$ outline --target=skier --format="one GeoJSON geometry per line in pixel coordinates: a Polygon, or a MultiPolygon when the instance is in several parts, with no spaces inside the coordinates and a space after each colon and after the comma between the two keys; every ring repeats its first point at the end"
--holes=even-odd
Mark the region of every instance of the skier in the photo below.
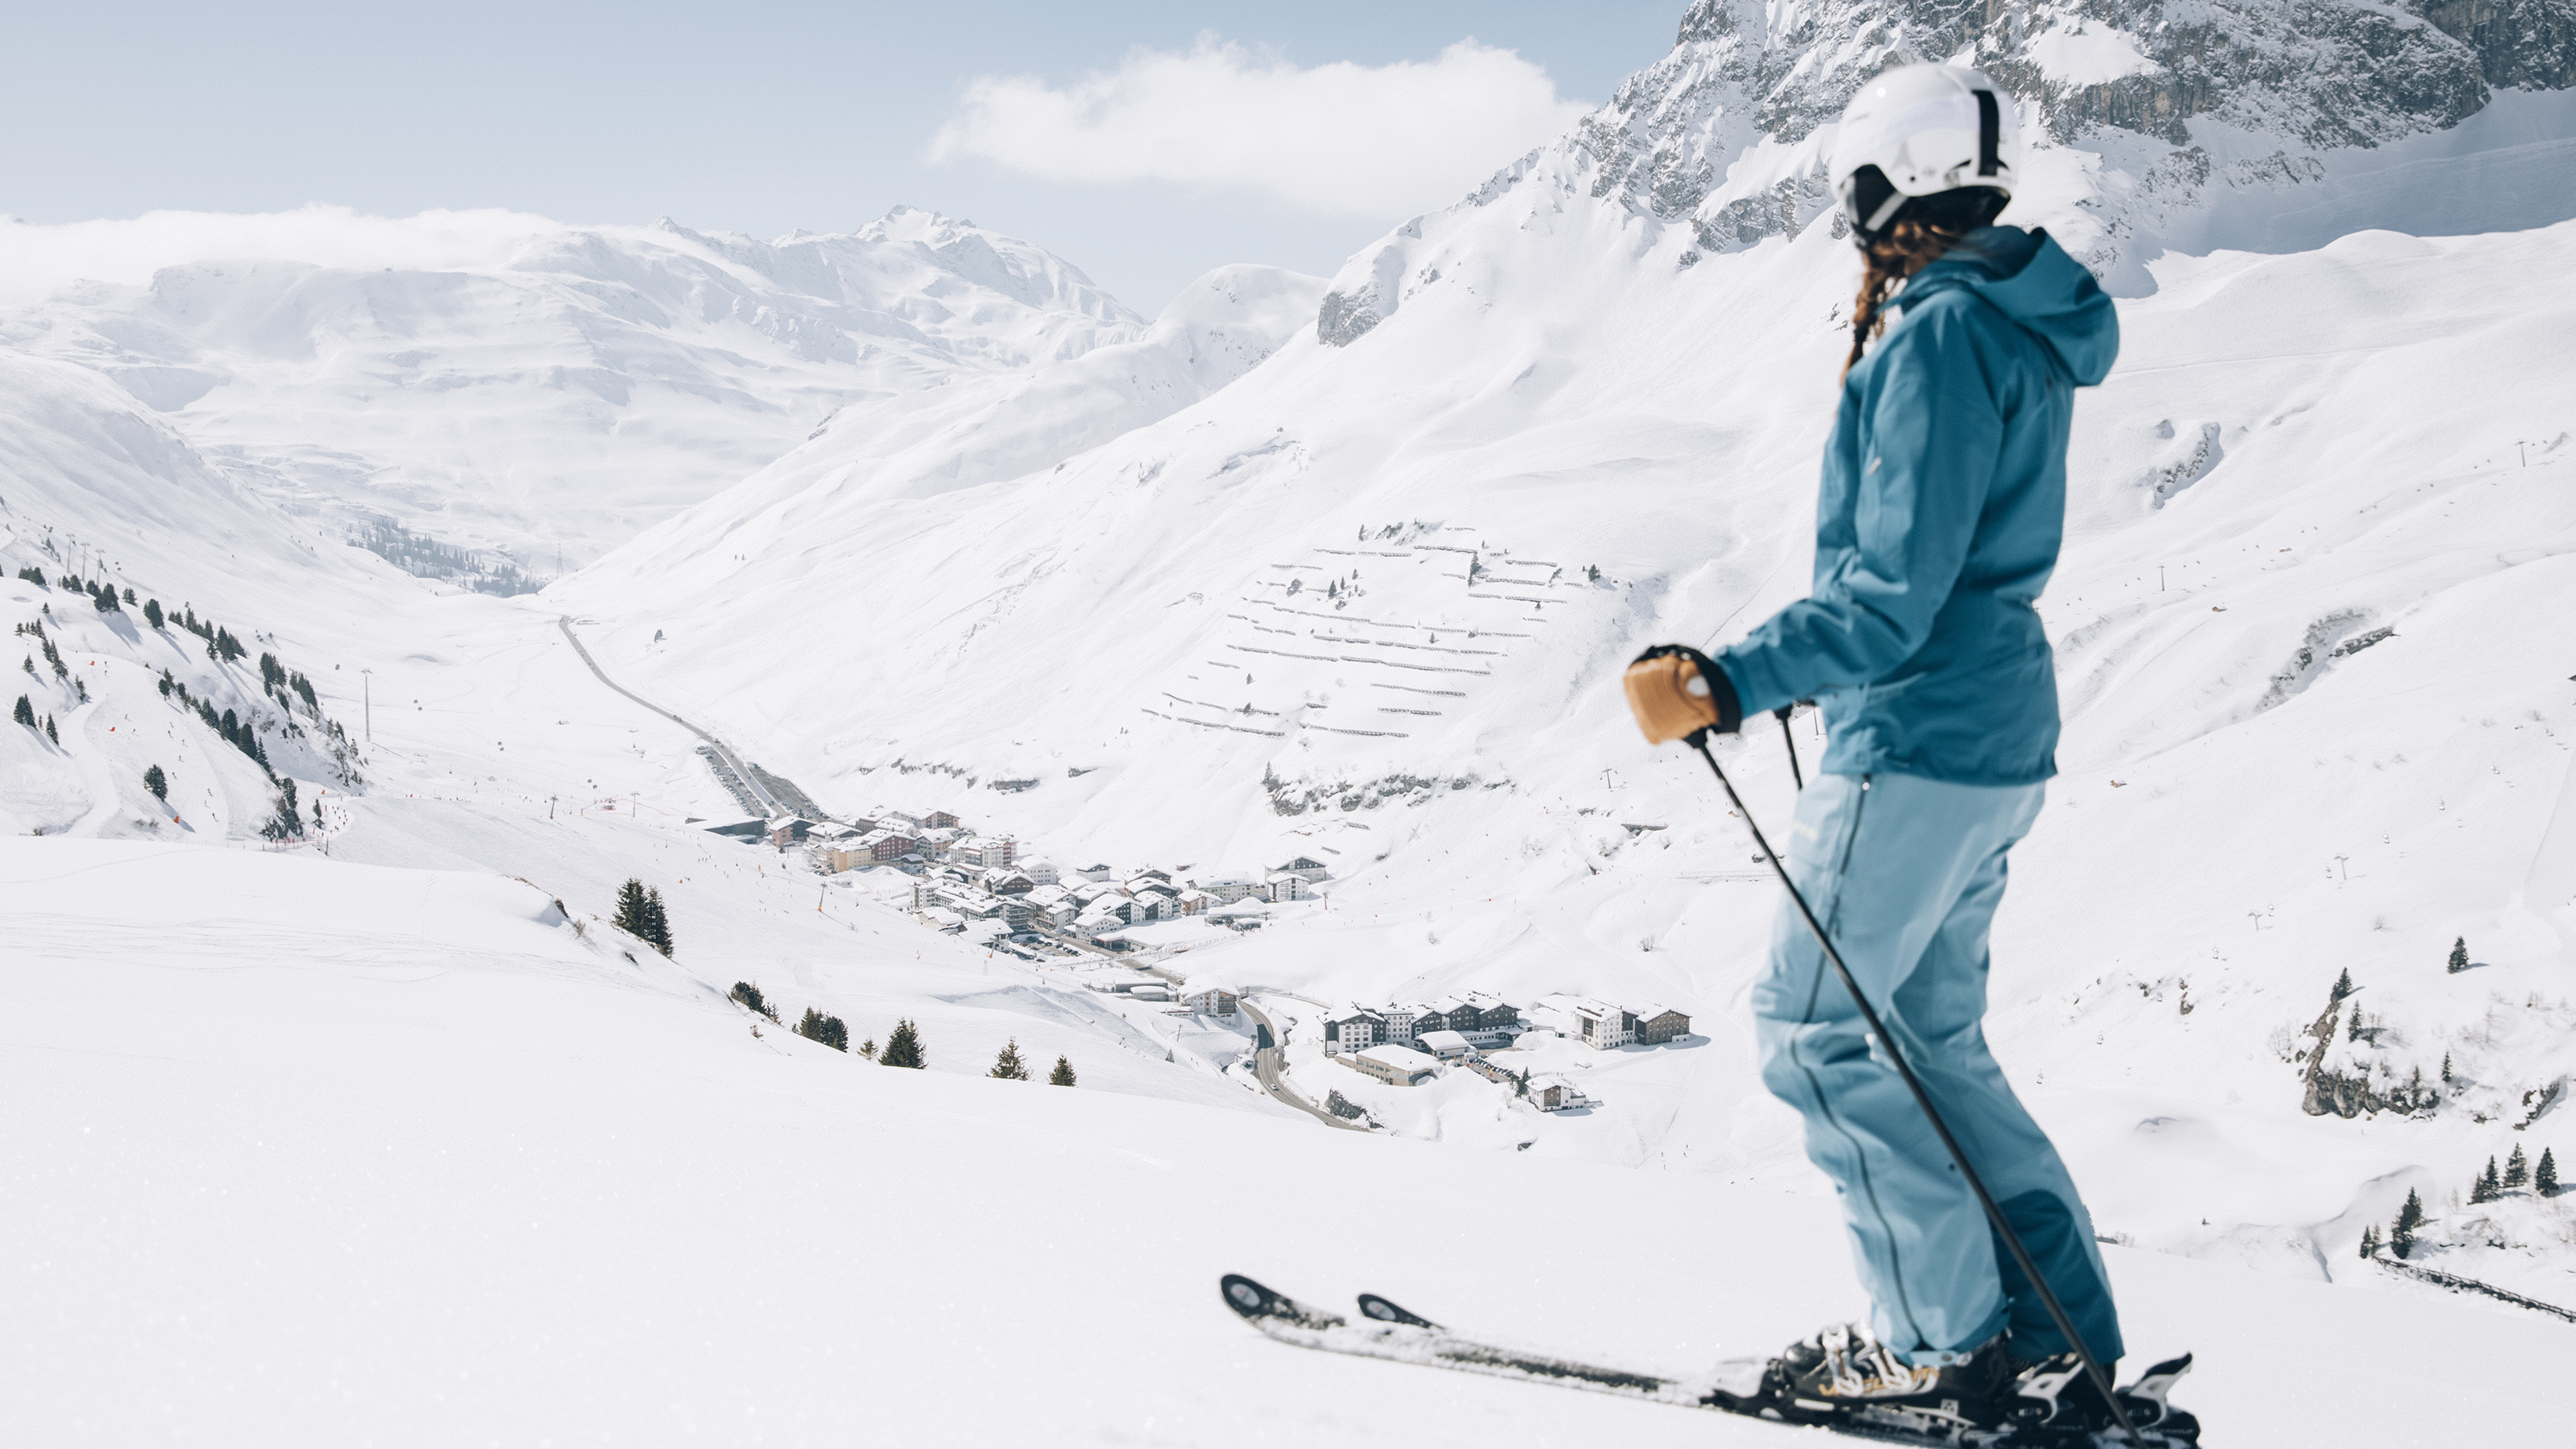
{"type": "MultiPolygon", "coordinates": [[[[1819,698],[1830,742],[1796,809],[1785,867],[2105,1371],[2124,1348],[2089,1216],[2054,1148],[2013,1094],[1983,1037],[1989,926],[2006,884],[2006,857],[2039,813],[2059,731],[2051,652],[2033,605],[2055,566],[2063,528],[2065,463],[2074,388],[2100,383],[2118,351],[2115,310],[2092,276],[2043,232],[1992,224],[2011,198],[2020,147],[2012,99],[1975,70],[1922,63],[1877,76],[1847,108],[1833,147],[1832,182],[1864,262],[1836,419],[1822,467],[1812,593],[1713,656],[1662,645],[1631,666],[1630,698],[1651,740],[1736,731],[1745,717],[1819,698]]],[[[1805,1116],[1807,1154],[1834,1182],[1872,1312],[1868,1323],[1831,1326],[1762,1368],[1792,1397],[1860,1407],[1924,1408],[1990,1423],[2035,1376],[2074,1364],[2071,1345],[1995,1239],[1989,1221],[1798,915],[1784,902],[1752,1000],[1765,1085],[1805,1116]]]]}

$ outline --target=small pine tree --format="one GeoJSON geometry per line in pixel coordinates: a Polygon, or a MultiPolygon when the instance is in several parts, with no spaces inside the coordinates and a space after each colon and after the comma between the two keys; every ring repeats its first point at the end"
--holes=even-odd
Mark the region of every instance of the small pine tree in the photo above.
{"type": "Polygon", "coordinates": [[[858,1053],[869,1060],[875,1060],[878,1053],[878,1046],[872,1037],[862,1042],[858,1053]]]}
{"type": "Polygon", "coordinates": [[[2491,1156],[2483,1173],[2474,1179],[2468,1201],[2473,1204],[2492,1202],[2501,1195],[2501,1185],[2496,1160],[2491,1156]]]}
{"type": "Polygon", "coordinates": [[[1015,1038],[1009,1040],[997,1056],[996,1061],[988,1076],[998,1079],[1025,1081],[1029,1079],[1029,1072],[1018,1051],[1015,1038]]]}
{"type": "Polygon", "coordinates": [[[2529,1181],[2529,1161],[2518,1143],[2513,1149],[2506,1163],[2502,1184],[2506,1188],[2526,1187],[2529,1181]]]}
{"type": "Polygon", "coordinates": [[[2344,968],[2341,972],[2332,993],[2332,1002],[2338,1003],[2353,993],[2354,988],[2348,968],[2344,968]]]}
{"type": "Polygon", "coordinates": [[[767,1017],[774,1022],[778,1020],[776,1009],[767,1003],[760,989],[752,983],[737,981],[728,994],[729,998],[756,1013],[767,1017]]]}
{"type": "Polygon", "coordinates": [[[2463,937],[2455,939],[2455,944],[2448,958],[2447,973],[2452,974],[2463,972],[2469,968],[2470,962],[2463,937]]]}
{"type": "Polygon", "coordinates": [[[2419,1194],[2410,1188],[2409,1196],[2396,1217],[2388,1237],[2388,1245],[2396,1257],[2402,1260],[2409,1258],[2414,1242],[2414,1229],[2422,1223],[2424,1216],[2419,1194]]]}
{"type": "Polygon", "coordinates": [[[129,587],[124,590],[122,595],[124,603],[132,605],[138,601],[135,591],[129,587]]]}
{"type": "Polygon", "coordinates": [[[17,698],[13,711],[14,723],[31,728],[36,727],[37,721],[29,696],[22,695],[17,698]]]}
{"type": "Polygon", "coordinates": [[[167,779],[161,768],[156,764],[147,768],[143,780],[148,791],[156,798],[166,802],[168,787],[167,779]]]}
{"type": "Polygon", "coordinates": [[[2349,1021],[2347,1031],[2347,1040],[2354,1042],[2361,1040],[2363,1028],[2363,1013],[2357,1006],[2349,1021]]]}
{"type": "Polygon", "coordinates": [[[169,670],[165,668],[158,681],[158,690],[162,697],[168,698],[173,691],[175,682],[169,670]]]}
{"type": "Polygon", "coordinates": [[[45,732],[50,742],[59,745],[59,735],[56,728],[54,717],[49,714],[44,718],[44,726],[45,732]]]}
{"type": "Polygon", "coordinates": [[[880,1065],[918,1069],[926,1068],[926,1057],[916,1027],[910,1019],[902,1019],[890,1035],[879,1054],[878,1061],[880,1065]]]}
{"type": "Polygon", "coordinates": [[[2441,1079],[2445,1084],[2453,1083],[2452,1057],[2446,1052],[2441,1069],[2441,1079]]]}
{"type": "Polygon", "coordinates": [[[144,616],[148,624],[156,631],[165,627],[165,617],[156,599],[146,601],[143,607],[144,616]]]}
{"type": "Polygon", "coordinates": [[[2378,1228],[2375,1223],[2367,1226],[2361,1240],[2358,1255],[2365,1260],[2376,1256],[2381,1245],[2378,1228]]]}
{"type": "Polygon", "coordinates": [[[2553,1150],[2546,1147],[2534,1170],[2533,1185],[2538,1194],[2545,1198],[2555,1196],[2559,1189],[2558,1179],[2553,1150]]]}
{"type": "Polygon", "coordinates": [[[666,957],[671,957],[675,948],[665,909],[657,888],[650,888],[646,893],[643,911],[644,930],[640,936],[666,957]]]}
{"type": "Polygon", "coordinates": [[[651,943],[647,890],[640,879],[631,878],[620,887],[612,922],[614,926],[641,940],[651,943]]]}
{"type": "Polygon", "coordinates": [[[847,1051],[847,1039],[846,1026],[839,1017],[826,1015],[814,1008],[808,1007],[794,1030],[797,1034],[837,1050],[847,1051]]]}
{"type": "Polygon", "coordinates": [[[1064,1087],[1072,1087],[1077,1084],[1075,1071],[1071,1066],[1067,1057],[1060,1055],[1051,1072],[1048,1079],[1049,1084],[1064,1087]]]}

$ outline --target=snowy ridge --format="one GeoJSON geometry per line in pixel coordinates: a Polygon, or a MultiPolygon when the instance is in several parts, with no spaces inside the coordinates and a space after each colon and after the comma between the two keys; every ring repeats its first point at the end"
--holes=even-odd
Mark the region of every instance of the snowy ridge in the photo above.
{"type": "Polygon", "coordinates": [[[451,544],[506,551],[522,569],[545,576],[587,560],[781,453],[842,404],[899,398],[954,381],[1027,371],[1142,334],[1144,322],[1042,249],[927,212],[901,208],[852,234],[760,240],[676,226],[573,228],[544,222],[446,268],[324,266],[286,259],[198,260],[163,268],[145,285],[80,283],[45,301],[0,311],[0,344],[94,368],[173,421],[217,465],[332,534],[385,517],[451,544]]]}

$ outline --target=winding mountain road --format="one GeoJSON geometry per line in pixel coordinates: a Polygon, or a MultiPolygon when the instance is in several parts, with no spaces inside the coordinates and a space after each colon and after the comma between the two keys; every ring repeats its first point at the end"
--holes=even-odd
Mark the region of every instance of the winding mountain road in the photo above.
{"type": "Polygon", "coordinates": [[[703,740],[716,751],[748,789],[766,806],[769,819],[790,813],[761,783],[747,762],[716,736],[620,685],[608,676],[575,633],[570,615],[558,618],[559,627],[582,661],[605,686],[651,712],[675,723],[703,740]]]}

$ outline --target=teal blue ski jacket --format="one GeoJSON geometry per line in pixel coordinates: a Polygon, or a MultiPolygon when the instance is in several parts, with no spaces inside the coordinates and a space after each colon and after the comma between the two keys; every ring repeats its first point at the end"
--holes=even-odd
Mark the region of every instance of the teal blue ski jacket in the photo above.
{"type": "Polygon", "coordinates": [[[2054,569],[2063,533],[2065,466],[2074,388],[2101,383],[2119,349],[2116,310],[2090,273],[2043,232],[1988,226],[1909,280],[1898,297],[1899,317],[1846,380],[1822,470],[1812,591],[1715,656],[1745,717],[1804,698],[1818,699],[1830,736],[1821,769],[1837,774],[1905,773],[1962,785],[2026,785],[2052,777],[2059,722],[2051,651],[2034,605],[2054,569]]]}

